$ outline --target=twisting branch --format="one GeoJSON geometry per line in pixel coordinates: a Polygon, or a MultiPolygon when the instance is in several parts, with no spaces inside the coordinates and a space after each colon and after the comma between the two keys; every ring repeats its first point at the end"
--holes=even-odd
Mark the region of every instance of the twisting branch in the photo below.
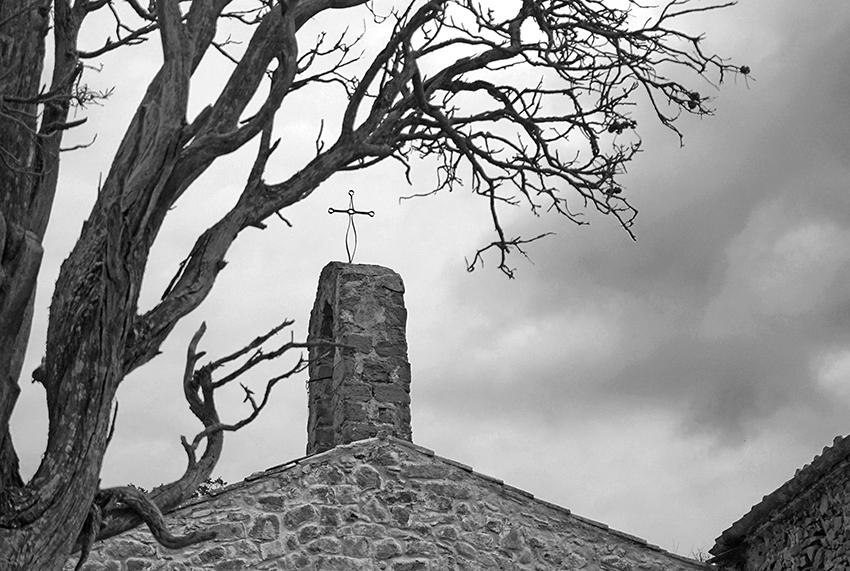
{"type": "Polygon", "coordinates": [[[671,0],[643,23],[639,21],[653,12],[635,0],[628,0],[616,8],[599,2],[560,0],[542,3],[524,0],[512,16],[490,11],[474,0],[431,0],[416,11],[394,14],[394,31],[386,47],[376,55],[351,98],[342,121],[342,133],[362,136],[361,154],[349,168],[365,168],[391,155],[406,165],[412,155],[436,157],[439,162],[436,187],[422,196],[464,185],[485,198],[497,240],[475,254],[470,269],[483,262],[482,253],[494,247],[500,254],[499,268],[510,277],[514,271],[506,264],[506,255],[537,239],[508,238],[499,217],[502,207],[526,204],[534,214],[550,210],[580,225],[588,222],[571,204],[576,200],[583,206],[614,217],[629,236],[637,212],[618,181],[641,146],[636,122],[628,112],[643,92],[658,120],[681,137],[675,122],[681,114],[711,115],[710,99],[680,81],[683,69],[715,86],[726,74],[750,72],[702,50],[702,37],[689,35],[670,26],[674,18],[729,7],[732,1],[691,7],[691,0],[671,0]]]}
{"type": "Polygon", "coordinates": [[[100,48],[90,51],[80,51],[78,56],[82,59],[94,59],[104,54],[124,46],[133,45],[137,45],[147,40],[148,36],[160,27],[155,22],[131,31],[125,35],[119,36],[115,41],[108,37],[100,48]]]}
{"type": "Polygon", "coordinates": [[[137,489],[125,487],[99,491],[95,502],[103,514],[103,524],[97,528],[85,527],[77,542],[77,548],[84,551],[90,546],[92,528],[99,540],[113,536],[143,521],[148,524],[155,538],[166,547],[174,548],[211,538],[210,533],[195,533],[180,539],[168,533],[163,522],[161,512],[170,510],[189,499],[200,484],[210,476],[221,452],[224,432],[236,431],[253,421],[267,405],[273,388],[281,380],[289,378],[305,369],[307,362],[303,356],[287,371],[267,381],[261,402],[256,402],[250,389],[245,388],[251,408],[251,413],[235,423],[227,424],[220,421],[215,400],[216,390],[237,379],[261,363],[275,359],[292,349],[309,347],[317,344],[291,340],[270,351],[263,351],[263,345],[282,330],[292,325],[293,321],[287,320],[230,354],[199,367],[198,362],[207,354],[198,348],[206,330],[206,324],[202,323],[188,345],[182,383],[186,400],[192,413],[205,427],[190,441],[181,436],[181,443],[187,456],[187,468],[179,480],[159,487],[146,495],[137,489]],[[247,356],[245,362],[221,380],[213,382],[212,372],[247,356]],[[202,457],[198,460],[196,450],[205,439],[206,445],[202,457]]]}
{"type": "MultiPolygon", "coordinates": [[[[240,383],[245,393],[245,402],[251,403],[251,413],[235,423],[223,423],[218,420],[218,413],[212,414],[215,410],[214,397],[215,391],[240,378],[259,364],[279,358],[292,349],[305,348],[327,344],[327,342],[297,342],[290,337],[289,341],[270,351],[264,351],[263,346],[266,342],[282,330],[294,324],[293,320],[286,320],[267,333],[256,338],[247,345],[231,354],[195,369],[195,365],[203,354],[196,354],[192,348],[188,359],[184,382],[187,398],[193,411],[206,408],[208,412],[203,415],[204,430],[197,434],[190,443],[183,437],[182,442],[191,463],[194,457],[194,451],[203,440],[221,432],[237,431],[255,420],[267,404],[274,386],[280,381],[291,377],[306,369],[308,362],[302,354],[294,365],[285,372],[268,380],[259,404],[254,397],[254,391],[240,383]],[[235,370],[215,382],[212,377],[212,373],[222,367],[246,356],[248,357],[235,370]],[[189,376],[190,366],[193,372],[189,376]]],[[[190,347],[196,346],[200,338],[197,333],[190,347]]],[[[198,332],[203,335],[203,328],[198,332]]]]}
{"type": "MultiPolygon", "coordinates": [[[[191,534],[185,538],[177,538],[169,534],[163,525],[161,512],[169,511],[189,499],[200,484],[210,476],[219,458],[223,445],[223,438],[221,432],[209,434],[202,457],[198,459],[194,448],[183,445],[187,455],[187,466],[183,474],[178,480],[158,487],[146,495],[135,488],[115,488],[100,491],[95,500],[102,513],[102,524],[96,530],[97,539],[101,540],[118,534],[137,525],[143,521],[149,525],[155,538],[167,547],[176,547],[202,541],[211,537],[208,533],[191,534]]],[[[203,322],[189,343],[183,378],[184,395],[192,412],[206,428],[220,423],[212,392],[208,386],[209,374],[202,368],[196,374],[195,367],[205,353],[197,349],[206,330],[206,326],[203,322]]],[[[85,527],[77,541],[76,548],[84,550],[88,537],[85,527]]]]}
{"type": "MultiPolygon", "coordinates": [[[[208,427],[203,431],[197,434],[190,445],[193,449],[197,447],[204,438],[208,438],[212,435],[222,432],[235,432],[246,426],[255,420],[269,402],[269,398],[274,387],[279,381],[289,378],[307,369],[308,361],[301,356],[298,360],[296,364],[283,374],[273,377],[267,381],[262,400],[258,405],[253,396],[253,391],[242,385],[246,393],[245,402],[250,402],[252,407],[252,411],[249,415],[234,423],[230,424],[221,423],[208,427]]],[[[186,441],[184,440],[184,448],[188,447],[186,441]]]]}
{"type": "Polygon", "coordinates": [[[224,380],[214,383],[213,388],[218,388],[248,371],[252,367],[259,363],[261,358],[264,359],[274,358],[269,354],[263,354],[261,346],[272,337],[282,330],[294,324],[293,320],[286,320],[271,330],[267,333],[258,337],[241,349],[231,354],[206,365],[211,371],[213,371],[241,357],[252,350],[254,352],[241,367],[226,377],[224,380]]]}
{"type": "Polygon", "coordinates": [[[147,525],[155,539],[162,545],[170,549],[176,549],[211,539],[216,538],[216,532],[208,530],[193,531],[182,536],[174,535],[168,530],[161,510],[142,490],[129,486],[124,486],[99,490],[94,502],[104,511],[119,508],[127,508],[133,511],[147,525]]]}

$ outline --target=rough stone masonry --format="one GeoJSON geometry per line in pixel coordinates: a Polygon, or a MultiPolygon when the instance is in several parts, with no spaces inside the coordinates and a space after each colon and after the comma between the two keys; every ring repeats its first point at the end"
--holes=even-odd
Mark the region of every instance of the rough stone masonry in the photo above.
{"type": "MultiPolygon", "coordinates": [[[[203,529],[218,532],[215,540],[173,551],[158,545],[146,529],[136,529],[98,545],[82,571],[712,571],[708,566],[666,552],[656,546],[543,501],[462,464],[435,455],[433,451],[389,436],[355,442],[276,467],[214,492],[214,496],[192,501],[167,516],[168,525],[178,533],[203,529]]],[[[72,571],[72,561],[65,570],[72,571]]]]}
{"type": "Polygon", "coordinates": [[[308,390],[309,413],[307,454],[322,452],[336,446],[375,436],[384,433],[408,441],[412,440],[410,420],[410,365],[408,361],[405,330],[407,314],[403,300],[404,287],[401,277],[392,270],[381,266],[330,262],[321,272],[316,300],[311,313],[308,340],[312,342],[325,341],[328,345],[311,347],[308,390]]]}

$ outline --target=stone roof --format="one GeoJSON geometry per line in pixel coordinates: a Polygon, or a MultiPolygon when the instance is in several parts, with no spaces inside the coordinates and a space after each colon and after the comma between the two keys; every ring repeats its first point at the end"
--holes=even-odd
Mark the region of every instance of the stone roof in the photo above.
{"type": "Polygon", "coordinates": [[[614,529],[603,523],[572,513],[570,509],[537,498],[531,493],[508,484],[502,480],[476,471],[472,467],[457,461],[437,455],[434,451],[405,440],[381,434],[381,436],[339,446],[327,451],[298,458],[250,475],[243,480],[212,491],[209,496],[191,500],[171,513],[193,511],[220,496],[247,491],[257,482],[289,472],[308,471],[318,465],[331,461],[333,456],[353,452],[360,448],[365,448],[376,445],[381,441],[403,447],[414,453],[424,455],[434,462],[443,464],[452,469],[460,469],[476,484],[494,491],[506,499],[525,504],[535,504],[539,509],[557,511],[558,518],[571,521],[578,526],[595,529],[614,540],[618,540],[633,545],[638,549],[647,551],[669,559],[676,563],[676,569],[709,569],[706,564],[667,551],[656,545],[648,543],[645,539],[614,529]]]}
{"type": "Polygon", "coordinates": [[[743,545],[750,532],[769,520],[773,514],[787,506],[796,498],[812,486],[814,482],[829,472],[839,463],[850,457],[850,435],[845,437],[837,436],[834,440],[833,445],[825,447],[820,455],[814,457],[811,463],[796,471],[795,475],[776,490],[763,498],[761,502],[753,506],[750,511],[721,534],[708,552],[716,557],[711,561],[723,560],[725,555],[735,552],[743,545]]]}

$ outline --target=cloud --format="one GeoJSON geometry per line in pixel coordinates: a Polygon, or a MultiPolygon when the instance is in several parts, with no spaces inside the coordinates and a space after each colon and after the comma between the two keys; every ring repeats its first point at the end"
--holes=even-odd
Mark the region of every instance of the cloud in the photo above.
{"type": "Polygon", "coordinates": [[[834,288],[836,278],[850,268],[850,229],[845,229],[832,220],[813,217],[790,211],[780,198],[755,210],[744,230],[733,239],[727,249],[727,266],[725,272],[725,282],[718,296],[709,303],[702,326],[704,334],[710,338],[740,335],[764,334],[766,326],[776,317],[797,317],[802,319],[830,302],[834,296],[850,301],[846,291],[834,288]]]}
{"type": "Polygon", "coordinates": [[[814,359],[817,382],[830,395],[836,397],[845,403],[850,405],[850,348],[845,348],[837,351],[833,351],[814,359]]]}

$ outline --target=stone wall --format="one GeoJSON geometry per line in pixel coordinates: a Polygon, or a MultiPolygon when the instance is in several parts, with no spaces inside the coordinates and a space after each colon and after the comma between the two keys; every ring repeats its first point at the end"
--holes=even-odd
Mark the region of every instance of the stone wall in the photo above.
{"type": "Polygon", "coordinates": [[[850,571],[850,456],[850,438],[838,439],[833,447],[824,449],[824,454],[798,472],[796,476],[753,508],[750,513],[725,532],[711,552],[716,555],[717,563],[724,569],[743,571],[796,570],[829,571],[850,571]]]}
{"type": "Polygon", "coordinates": [[[401,439],[412,440],[410,409],[410,370],[405,333],[407,315],[403,299],[404,287],[400,276],[391,270],[380,266],[332,262],[323,269],[320,277],[317,297],[310,317],[309,341],[325,341],[336,344],[310,348],[310,379],[308,386],[308,454],[325,451],[337,445],[375,436],[382,431],[401,439]]]}
{"type": "Polygon", "coordinates": [[[529,494],[407,442],[387,437],[357,442],[275,468],[218,491],[216,495],[187,505],[167,516],[168,524],[179,531],[204,528],[218,531],[216,540],[174,552],[158,546],[146,530],[137,529],[97,545],[84,571],[146,571],[326,570],[451,571],[455,570],[582,571],[682,571],[706,568],[702,564],[668,553],[644,541],[572,514],[568,510],[535,499],[529,494]]]}

